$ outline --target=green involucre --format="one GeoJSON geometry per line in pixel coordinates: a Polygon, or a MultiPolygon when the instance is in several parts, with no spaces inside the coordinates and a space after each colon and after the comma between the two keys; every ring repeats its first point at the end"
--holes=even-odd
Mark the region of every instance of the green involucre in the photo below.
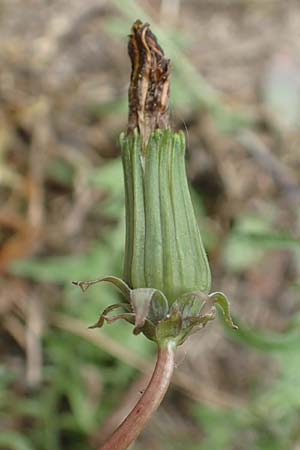
{"type": "Polygon", "coordinates": [[[191,200],[186,176],[185,163],[185,140],[182,132],[174,133],[169,129],[156,130],[151,134],[146,148],[142,149],[140,136],[137,130],[128,135],[122,134],[120,139],[124,172],[126,207],[126,242],[124,266],[124,280],[132,288],[150,287],[161,290],[166,296],[170,304],[182,294],[195,290],[209,293],[211,282],[210,270],[191,200]]]}

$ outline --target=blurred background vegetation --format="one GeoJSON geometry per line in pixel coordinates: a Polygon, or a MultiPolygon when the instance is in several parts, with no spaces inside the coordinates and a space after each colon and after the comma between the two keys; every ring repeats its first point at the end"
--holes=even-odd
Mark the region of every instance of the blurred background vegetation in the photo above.
{"type": "Polygon", "coordinates": [[[300,322],[299,305],[300,283],[300,6],[298,0],[109,0],[1,0],[0,5],[0,356],[0,448],[7,450],[92,450],[109,434],[139,397],[151,373],[155,347],[142,336],[133,336],[129,325],[118,323],[99,330],[87,330],[105,306],[118,301],[116,291],[107,285],[95,286],[83,294],[70,281],[121,273],[124,242],[124,202],[122,174],[117,141],[119,133],[126,128],[129,69],[126,37],[135,18],[148,21],[173,64],[172,95],[172,121],[175,129],[185,129],[188,144],[187,167],[195,205],[212,268],[214,290],[222,290],[230,297],[233,312],[240,327],[238,333],[228,332],[219,321],[209,325],[180,348],[173,383],[161,408],[133,447],[137,450],[278,450],[300,450],[300,322]]]}

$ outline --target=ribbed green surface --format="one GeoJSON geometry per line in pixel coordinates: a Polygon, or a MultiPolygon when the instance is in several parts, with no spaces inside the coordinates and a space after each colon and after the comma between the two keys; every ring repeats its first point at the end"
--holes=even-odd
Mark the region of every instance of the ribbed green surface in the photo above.
{"type": "Polygon", "coordinates": [[[171,303],[181,294],[195,290],[200,290],[208,294],[210,287],[210,271],[191,200],[185,170],[185,142],[183,133],[174,133],[168,129],[154,131],[151,135],[146,149],[142,153],[140,136],[137,131],[128,136],[122,135],[120,140],[121,144],[125,183],[126,205],[126,244],[124,266],[124,279],[132,288],[147,287],[159,289],[163,292],[171,303]]]}
{"type": "Polygon", "coordinates": [[[161,231],[162,227],[160,209],[160,178],[159,167],[160,153],[158,148],[160,137],[153,133],[149,140],[147,156],[145,159],[145,174],[148,175],[144,177],[145,195],[145,204],[147,205],[145,209],[145,263],[145,275],[147,286],[152,287],[152,285],[162,290],[164,283],[164,274],[162,270],[163,264],[163,237],[161,231]]]}

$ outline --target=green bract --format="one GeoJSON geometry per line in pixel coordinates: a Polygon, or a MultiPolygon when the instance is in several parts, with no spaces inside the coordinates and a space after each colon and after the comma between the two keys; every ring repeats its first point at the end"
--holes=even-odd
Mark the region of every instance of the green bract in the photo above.
{"type": "Polygon", "coordinates": [[[143,150],[140,136],[137,130],[128,135],[122,134],[120,140],[124,172],[126,203],[126,242],[123,279],[132,288],[142,288],[147,287],[161,290],[165,295],[170,305],[182,294],[193,291],[209,292],[211,283],[210,271],[197,222],[195,216],[187,182],[185,166],[185,140],[182,132],[175,133],[168,129],[158,129],[151,133],[148,143],[143,150]]]}

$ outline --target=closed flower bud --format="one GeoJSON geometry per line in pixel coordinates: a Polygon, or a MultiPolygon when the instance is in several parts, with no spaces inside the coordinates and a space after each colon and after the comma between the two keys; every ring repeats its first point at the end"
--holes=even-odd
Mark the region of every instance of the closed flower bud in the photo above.
{"type": "Polygon", "coordinates": [[[188,187],[185,168],[185,140],[182,132],[174,133],[169,128],[154,130],[150,135],[147,143],[143,149],[140,133],[136,130],[126,135],[122,135],[120,140],[121,144],[125,184],[126,206],[126,243],[123,279],[132,288],[150,287],[162,291],[170,304],[182,294],[193,291],[209,292],[211,282],[210,271],[205,251],[203,246],[188,187]]]}
{"type": "Polygon", "coordinates": [[[134,334],[142,332],[150,339],[162,346],[171,341],[176,345],[180,345],[193,330],[202,328],[215,317],[215,304],[219,305],[229,326],[235,328],[230,316],[229,302],[224,294],[220,292],[210,293],[211,281],[210,270],[191,200],[185,169],[185,140],[182,132],[172,132],[169,122],[169,95],[170,63],[147,24],[137,20],[133,25],[128,48],[132,64],[131,79],[129,90],[129,116],[127,132],[122,134],[120,139],[125,185],[126,237],[123,279],[110,275],[94,280],[73,282],[85,290],[91,285],[103,281],[113,283],[122,293],[125,303],[116,303],[107,307],[92,328],[102,326],[105,321],[110,323],[121,318],[134,325],[134,334]],[[121,309],[123,312],[111,315],[112,311],[121,309]]]}

